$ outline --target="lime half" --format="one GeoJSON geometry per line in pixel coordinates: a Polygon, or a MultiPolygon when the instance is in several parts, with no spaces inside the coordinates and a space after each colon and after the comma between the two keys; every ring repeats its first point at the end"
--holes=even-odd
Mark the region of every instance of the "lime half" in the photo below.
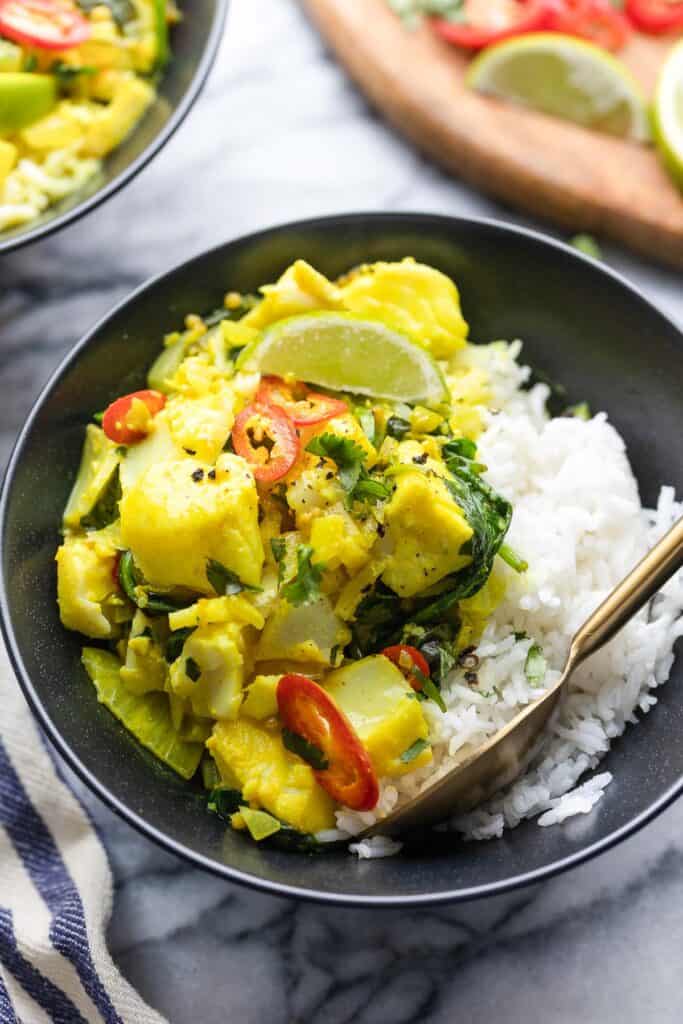
{"type": "Polygon", "coordinates": [[[281,376],[292,375],[298,379],[327,388],[411,403],[439,403],[447,397],[446,385],[438,365],[427,352],[417,346],[409,337],[378,321],[347,313],[322,311],[283,319],[266,329],[261,339],[243,353],[238,363],[240,369],[281,376]]]}
{"type": "Polygon", "coordinates": [[[679,187],[683,190],[683,40],[672,49],[665,62],[661,71],[656,90],[653,109],[653,126],[656,141],[665,163],[679,187]]]}
{"type": "Polygon", "coordinates": [[[624,65],[604,50],[590,43],[560,33],[534,33],[503,42],[486,50],[471,63],[466,76],[467,84],[478,91],[527,106],[598,131],[645,142],[650,136],[646,102],[638,84],[624,65]]]}

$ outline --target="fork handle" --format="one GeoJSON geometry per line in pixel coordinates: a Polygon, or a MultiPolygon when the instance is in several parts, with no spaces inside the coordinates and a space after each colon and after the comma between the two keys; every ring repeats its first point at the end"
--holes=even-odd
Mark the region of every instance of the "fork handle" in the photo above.
{"type": "Polygon", "coordinates": [[[681,518],[597,608],[575,634],[570,647],[569,666],[573,668],[608,641],[646,604],[683,564],[683,518],[681,518]]]}

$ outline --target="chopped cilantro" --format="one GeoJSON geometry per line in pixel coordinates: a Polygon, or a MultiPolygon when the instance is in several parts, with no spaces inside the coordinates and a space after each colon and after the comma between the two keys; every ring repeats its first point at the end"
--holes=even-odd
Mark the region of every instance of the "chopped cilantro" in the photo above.
{"type": "Polygon", "coordinates": [[[273,537],[270,542],[272,554],[278,566],[278,582],[280,583],[284,580],[285,562],[287,547],[286,540],[282,537],[273,537]]]}
{"type": "Polygon", "coordinates": [[[232,814],[236,813],[243,799],[240,791],[235,789],[226,788],[219,786],[210,791],[207,804],[208,808],[224,820],[229,821],[232,814]]]}
{"type": "Polygon", "coordinates": [[[320,585],[325,567],[323,563],[312,564],[311,560],[313,553],[313,548],[308,545],[298,545],[297,550],[297,571],[294,577],[281,587],[281,594],[290,604],[297,606],[309,604],[318,599],[320,592],[320,585]]]}
{"type": "Polygon", "coordinates": [[[387,421],[386,426],[386,434],[391,437],[400,441],[411,430],[411,424],[406,420],[398,416],[390,416],[387,421]]]}
{"type": "Polygon", "coordinates": [[[165,660],[170,663],[174,662],[181,654],[185,642],[197,627],[184,627],[170,633],[165,646],[165,660]]]}
{"type": "Polygon", "coordinates": [[[352,491],[359,479],[367,454],[363,448],[350,438],[346,438],[330,433],[312,438],[306,448],[308,452],[330,459],[335,462],[338,468],[340,481],[344,490],[348,492],[352,491]]]}

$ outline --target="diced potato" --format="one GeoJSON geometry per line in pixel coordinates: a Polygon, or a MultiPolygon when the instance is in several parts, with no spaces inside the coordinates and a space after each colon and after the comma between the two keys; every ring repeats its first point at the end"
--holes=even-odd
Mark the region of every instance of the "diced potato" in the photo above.
{"type": "Polygon", "coordinates": [[[187,458],[153,464],[142,473],[120,502],[121,532],[124,545],[132,550],[138,567],[150,584],[161,587],[184,586],[203,593],[212,592],[206,573],[207,559],[214,559],[236,574],[242,582],[252,585],[260,583],[264,555],[258,524],[258,499],[254,478],[245,461],[237,456],[223,453],[214,467],[197,459],[187,458]]]}
{"type": "Polygon", "coordinates": [[[73,114],[71,101],[65,99],[49,114],[20,131],[20,139],[31,149],[39,151],[50,151],[71,146],[83,137],[83,127],[73,114]]]}
{"type": "Polygon", "coordinates": [[[139,78],[131,78],[122,80],[111,101],[102,111],[94,122],[87,127],[82,149],[86,155],[101,158],[121,143],[133,128],[155,97],[155,91],[151,85],[139,78]]]}
{"type": "Polygon", "coordinates": [[[335,671],[326,677],[323,685],[349,719],[371,758],[378,776],[401,775],[429,763],[432,757],[429,745],[409,762],[401,762],[401,756],[418,740],[426,740],[429,732],[420,704],[401,671],[382,655],[362,659],[335,671]]]}
{"type": "Polygon", "coordinates": [[[234,721],[217,723],[207,746],[216,761],[224,782],[241,790],[245,802],[264,809],[302,832],[313,833],[335,826],[333,801],[316,781],[311,768],[284,748],[279,729],[266,727],[244,716],[234,721]]]}
{"type": "Polygon", "coordinates": [[[142,473],[151,466],[164,461],[181,459],[187,454],[174,441],[169,428],[167,411],[164,410],[152,419],[147,437],[134,445],[127,448],[125,456],[121,462],[120,475],[122,489],[124,493],[130,489],[142,473]]]}
{"type": "Polygon", "coordinates": [[[103,609],[103,603],[115,588],[113,573],[116,551],[105,543],[94,533],[84,537],[67,537],[56,553],[58,572],[58,598],[61,620],[64,626],[93,638],[109,638],[112,634],[112,626],[103,609]]]}
{"type": "Polygon", "coordinates": [[[284,273],[275,284],[264,286],[260,290],[265,298],[240,321],[244,325],[259,329],[285,317],[311,312],[322,309],[335,309],[341,307],[340,290],[326,278],[303,260],[297,260],[284,273]]]}
{"type": "Polygon", "coordinates": [[[255,657],[256,662],[283,660],[324,665],[331,665],[333,648],[343,647],[351,640],[350,631],[334,612],[328,599],[324,595],[309,605],[293,606],[283,599],[279,601],[274,612],[267,621],[256,648],[255,657]]]}
{"type": "Polygon", "coordinates": [[[168,619],[171,630],[177,630],[183,628],[212,625],[219,623],[234,623],[241,626],[249,625],[259,629],[263,629],[264,619],[260,611],[244,596],[239,594],[214,598],[203,598],[193,605],[169,614],[168,619]]]}
{"type": "Polygon", "coordinates": [[[221,452],[230,433],[234,421],[233,404],[230,392],[223,391],[219,393],[195,399],[180,397],[169,400],[167,415],[172,437],[178,447],[194,452],[199,459],[213,464],[221,452]]]}
{"type": "Polygon", "coordinates": [[[370,550],[376,539],[376,532],[362,530],[349,515],[329,513],[315,519],[311,527],[310,541],[315,553],[313,561],[324,563],[327,569],[333,570],[343,565],[351,573],[356,573],[370,558],[370,550]]]}
{"type": "Polygon", "coordinates": [[[437,359],[446,359],[455,351],[464,346],[468,331],[468,326],[461,313],[458,290],[450,278],[433,268],[416,262],[411,257],[398,262],[378,262],[351,275],[349,281],[341,289],[345,309],[377,319],[411,336],[417,344],[426,349],[437,359]]]}
{"type": "Polygon", "coordinates": [[[177,696],[190,699],[193,712],[197,716],[223,719],[236,717],[239,711],[245,674],[245,644],[241,627],[233,623],[220,623],[199,627],[186,640],[181,654],[171,666],[169,680],[172,692],[177,696]]]}
{"type": "Polygon", "coordinates": [[[280,675],[257,675],[247,688],[242,706],[241,713],[258,720],[263,720],[278,715],[277,691],[280,675]]]}
{"type": "Polygon", "coordinates": [[[137,610],[133,619],[126,651],[126,660],[120,671],[120,679],[129,691],[139,695],[156,690],[164,690],[168,668],[163,654],[153,635],[154,623],[141,610],[137,610]]]}
{"type": "Polygon", "coordinates": [[[460,554],[461,548],[471,537],[473,532],[462,512],[452,499],[442,479],[435,475],[428,475],[416,470],[408,470],[396,477],[396,489],[385,510],[386,537],[394,549],[387,559],[382,577],[385,583],[402,597],[409,597],[419,593],[449,574],[466,566],[471,560],[469,556],[460,554]]]}

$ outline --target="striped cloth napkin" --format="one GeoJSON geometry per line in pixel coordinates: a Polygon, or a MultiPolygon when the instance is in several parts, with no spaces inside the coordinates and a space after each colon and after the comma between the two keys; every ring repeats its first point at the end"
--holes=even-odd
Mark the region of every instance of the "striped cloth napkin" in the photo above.
{"type": "Polygon", "coordinates": [[[117,970],[106,948],[105,933],[111,910],[112,880],[105,851],[83,806],[65,785],[21,694],[0,639],[0,1024],[164,1024],[163,1018],[145,1004],[117,970]]]}

